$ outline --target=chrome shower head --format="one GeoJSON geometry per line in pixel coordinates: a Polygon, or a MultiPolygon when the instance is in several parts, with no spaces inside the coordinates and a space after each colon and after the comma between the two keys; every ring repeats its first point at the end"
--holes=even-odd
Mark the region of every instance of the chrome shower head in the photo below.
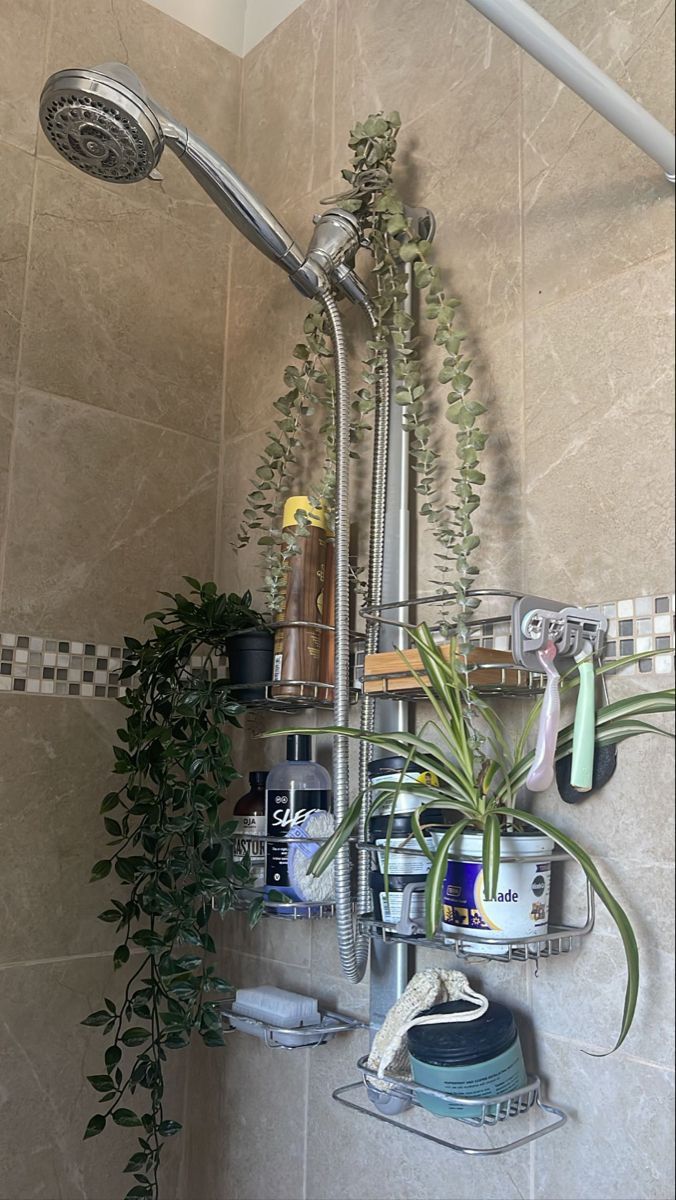
{"type": "Polygon", "coordinates": [[[329,279],[356,303],[364,303],[364,289],[345,263],[341,237],[356,246],[356,234],[345,217],[322,235],[323,252],[304,256],[290,235],[226,162],[148,93],[140,80],[126,64],[106,63],[94,68],[74,68],[58,71],[47,80],[40,99],[40,123],[47,138],[67,161],[82,171],[105,182],[126,184],[139,182],[154,173],[166,145],[233,224],[267,257],[282,266],[296,287],[306,296],[316,297],[329,288],[329,279]]]}
{"type": "Polygon", "coordinates": [[[68,69],[57,72],[46,81],[40,100],[40,122],[46,136],[60,154],[75,167],[103,181],[123,184],[139,182],[156,168],[164,148],[163,130],[158,116],[150,104],[141,83],[131,70],[122,64],[106,64],[94,69],[68,69]]]}

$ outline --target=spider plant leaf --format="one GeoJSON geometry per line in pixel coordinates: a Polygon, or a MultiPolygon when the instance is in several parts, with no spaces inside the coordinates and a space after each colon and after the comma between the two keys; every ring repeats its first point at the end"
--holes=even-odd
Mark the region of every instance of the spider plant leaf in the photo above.
{"type": "MultiPolygon", "coordinates": [[[[406,757],[413,745],[416,763],[451,786],[457,786],[468,799],[475,791],[474,781],[470,782],[449,760],[448,753],[433,743],[412,733],[404,732],[399,734],[377,733],[368,734],[357,728],[338,726],[321,727],[321,733],[325,734],[342,735],[353,740],[361,740],[390,753],[406,757]]],[[[268,731],[260,736],[264,738],[285,736],[291,733],[306,733],[312,728],[312,735],[316,735],[318,731],[317,727],[268,731]]]]}
{"type": "Polygon", "coordinates": [[[621,1028],[618,1038],[613,1049],[618,1049],[627,1036],[634,1017],[639,987],[639,952],[634,932],[629,918],[602,878],[594,862],[585,850],[574,840],[547,821],[527,811],[502,809],[504,815],[516,817],[549,837],[577,861],[594,891],[606,908],[616,925],[623,944],[627,968],[627,979],[621,1028]]]}
{"type": "Polygon", "coordinates": [[[441,914],[441,892],[446,873],[448,860],[448,853],[453,843],[470,823],[469,819],[463,818],[444,833],[436,850],[430,870],[427,876],[425,894],[426,934],[428,938],[433,938],[439,925],[441,914]]]}
{"type": "Polygon", "coordinates": [[[484,820],[482,847],[483,883],[484,900],[489,901],[494,900],[497,890],[500,861],[500,847],[501,843],[499,818],[493,813],[489,813],[484,820]]]}
{"type": "Polygon", "coordinates": [[[357,825],[361,816],[363,796],[361,792],[352,803],[340,824],[330,839],[316,851],[311,860],[308,869],[310,874],[317,876],[322,874],[334,859],[340,850],[346,843],[357,825]]]}

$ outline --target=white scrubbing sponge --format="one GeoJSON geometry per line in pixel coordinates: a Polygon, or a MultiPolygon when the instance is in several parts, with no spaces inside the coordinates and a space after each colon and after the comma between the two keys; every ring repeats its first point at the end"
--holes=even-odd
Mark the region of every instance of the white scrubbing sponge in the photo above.
{"type": "Polygon", "coordinates": [[[320,841],[329,838],[336,828],[333,815],[327,812],[319,810],[309,814],[302,822],[291,830],[288,835],[288,867],[289,881],[299,899],[319,903],[328,903],[334,899],[334,867],[332,863],[320,876],[310,875],[309,869],[312,858],[320,846],[320,841]]]}

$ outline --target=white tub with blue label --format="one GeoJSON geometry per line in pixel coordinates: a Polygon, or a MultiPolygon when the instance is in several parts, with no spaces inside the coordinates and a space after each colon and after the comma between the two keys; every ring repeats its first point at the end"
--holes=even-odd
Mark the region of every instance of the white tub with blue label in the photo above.
{"type": "Polygon", "coordinates": [[[472,932],[486,942],[496,941],[508,944],[484,945],[473,940],[461,943],[462,951],[508,957],[510,940],[547,933],[548,928],[551,873],[550,856],[554,849],[554,842],[541,834],[508,833],[501,836],[501,859],[495,900],[487,901],[484,896],[484,879],[481,859],[483,836],[479,831],[464,834],[453,844],[453,852],[458,858],[449,859],[442,895],[442,931],[456,935],[461,931],[472,932]]]}

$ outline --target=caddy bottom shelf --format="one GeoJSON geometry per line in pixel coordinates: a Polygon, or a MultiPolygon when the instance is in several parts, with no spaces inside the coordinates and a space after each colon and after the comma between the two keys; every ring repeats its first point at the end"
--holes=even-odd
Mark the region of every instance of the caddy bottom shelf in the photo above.
{"type": "Polygon", "coordinates": [[[540,1082],[537,1076],[529,1075],[525,1086],[512,1092],[486,1098],[454,1096],[387,1073],[380,1080],[364,1055],[357,1064],[363,1080],[340,1087],[333,1092],[333,1098],[342,1105],[458,1153],[477,1157],[498,1155],[516,1149],[561,1127],[567,1121],[567,1114],[561,1109],[543,1101],[540,1082]],[[404,1119],[381,1112],[371,1099],[384,1087],[388,1095],[408,1103],[413,1107],[404,1119]],[[468,1117],[457,1116],[452,1113],[437,1115],[427,1110],[426,1104],[468,1111],[468,1117]],[[509,1140],[494,1141],[494,1130],[506,1128],[507,1123],[514,1137],[509,1140]],[[459,1137],[462,1128],[462,1141],[451,1140],[453,1136],[459,1137]],[[450,1124],[454,1135],[445,1136],[450,1124]]]}

